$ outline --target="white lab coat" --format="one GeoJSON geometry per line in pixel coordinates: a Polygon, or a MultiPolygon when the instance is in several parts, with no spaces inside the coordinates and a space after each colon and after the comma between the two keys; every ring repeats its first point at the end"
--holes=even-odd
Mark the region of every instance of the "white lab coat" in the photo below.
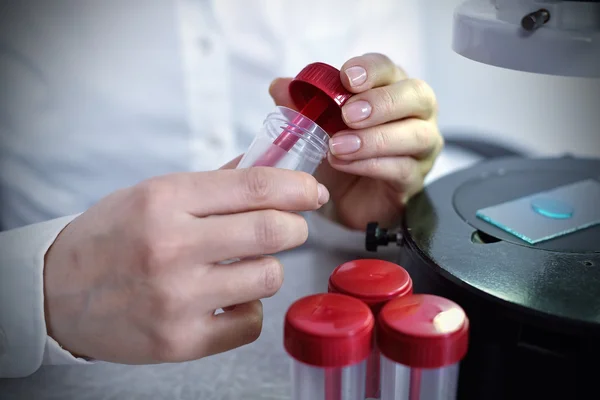
{"type": "MultiPolygon", "coordinates": [[[[20,377],[33,373],[41,364],[86,363],[71,356],[46,335],[43,299],[43,256],[61,229],[77,214],[114,190],[134,184],[149,177],[172,172],[215,169],[244,151],[273,105],[267,91],[270,81],[277,76],[293,76],[309,62],[320,61],[340,67],[347,58],[369,52],[384,52],[414,76],[421,76],[417,2],[409,0],[309,0],[301,1],[261,0],[126,0],[12,0],[0,9],[0,222],[5,232],[0,233],[0,377],[20,377]]],[[[320,241],[331,245],[360,243],[362,237],[332,225],[314,229],[314,224],[328,225],[311,216],[311,235],[321,233],[320,241]]]]}

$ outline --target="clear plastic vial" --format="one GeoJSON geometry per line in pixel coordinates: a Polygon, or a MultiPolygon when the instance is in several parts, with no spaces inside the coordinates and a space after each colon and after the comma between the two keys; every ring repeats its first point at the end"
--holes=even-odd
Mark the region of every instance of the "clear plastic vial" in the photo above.
{"type": "MultiPolygon", "coordinates": [[[[361,259],[345,263],[337,267],[329,277],[328,291],[332,293],[339,293],[348,295],[360,300],[367,304],[376,318],[382,307],[389,301],[396,298],[401,298],[412,294],[413,285],[412,280],[407,271],[399,265],[386,261],[374,259],[361,259]]],[[[366,383],[366,399],[380,399],[380,354],[375,342],[367,362],[366,383]]]]}
{"type": "Polygon", "coordinates": [[[456,400],[460,360],[466,355],[468,349],[469,321],[463,309],[455,303],[447,299],[431,295],[413,295],[388,302],[379,313],[378,322],[377,343],[382,355],[381,366],[381,400],[456,400]]]}
{"type": "Polygon", "coordinates": [[[263,128],[256,137],[236,168],[246,168],[258,166],[274,167],[301,171],[312,174],[327,155],[329,136],[346,127],[341,114],[341,107],[353,95],[343,87],[340,77],[340,71],[333,67],[322,63],[313,63],[304,68],[289,85],[290,96],[297,110],[279,106],[265,119],[263,128]]]}
{"type": "Polygon", "coordinates": [[[370,310],[363,302],[345,295],[328,293],[308,296],[297,300],[286,312],[284,331],[284,347],[292,359],[291,373],[292,377],[292,400],[365,400],[365,390],[366,362],[371,350],[374,324],[374,318],[370,310]]]}
{"type": "Polygon", "coordinates": [[[305,172],[312,175],[318,166],[327,156],[329,135],[313,121],[298,112],[286,107],[276,107],[276,109],[265,118],[263,128],[255,138],[240,162],[237,168],[246,168],[254,166],[268,166],[305,172]],[[275,143],[282,135],[287,141],[280,140],[282,146],[275,143]]]}

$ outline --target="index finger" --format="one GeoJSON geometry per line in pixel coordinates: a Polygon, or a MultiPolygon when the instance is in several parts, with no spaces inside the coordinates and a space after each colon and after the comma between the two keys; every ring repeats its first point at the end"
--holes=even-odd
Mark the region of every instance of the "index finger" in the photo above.
{"type": "Polygon", "coordinates": [[[169,191],[169,197],[174,205],[197,217],[203,217],[213,215],[223,215],[268,209],[295,212],[316,210],[329,200],[329,191],[311,175],[301,172],[269,167],[254,167],[246,169],[220,170],[207,172],[189,173],[182,173],[164,177],[164,186],[159,189],[169,191]]]}
{"type": "Polygon", "coordinates": [[[343,84],[346,89],[354,93],[360,93],[372,88],[386,86],[407,78],[407,74],[386,56],[378,53],[369,53],[361,56],[352,58],[345,63],[341,69],[341,79],[343,84]]]}

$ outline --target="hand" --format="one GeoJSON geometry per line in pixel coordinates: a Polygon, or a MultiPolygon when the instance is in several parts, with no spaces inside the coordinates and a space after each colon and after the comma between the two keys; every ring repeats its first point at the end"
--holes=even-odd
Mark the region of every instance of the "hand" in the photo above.
{"type": "MultiPolygon", "coordinates": [[[[282,284],[283,270],[277,259],[261,255],[274,253],[299,246],[307,240],[308,228],[304,219],[293,211],[314,211],[327,201],[329,194],[314,178],[304,173],[268,168],[255,168],[244,170],[224,170],[200,173],[184,173],[155,178],[108,196],[74,220],[64,229],[46,254],[45,269],[45,293],[46,317],[49,335],[73,354],[111,362],[134,364],[187,361],[226,351],[254,341],[259,336],[262,325],[262,306],[259,299],[274,295],[282,284]],[[218,264],[234,258],[246,259],[232,264],[218,264]],[[227,310],[216,315],[218,308],[227,310]]],[[[226,166],[232,169],[239,159],[226,166]]]]}
{"type": "MultiPolygon", "coordinates": [[[[321,165],[316,174],[317,179],[330,189],[333,209],[330,216],[351,229],[364,230],[368,222],[375,221],[387,226],[396,222],[407,200],[422,189],[425,177],[432,167],[443,146],[443,140],[437,125],[437,107],[435,95],[430,87],[420,80],[408,79],[405,73],[388,58],[380,54],[368,54],[348,60],[341,69],[341,78],[345,87],[355,94],[342,108],[343,117],[349,129],[337,133],[331,138],[328,162],[321,165]]],[[[290,79],[278,79],[270,86],[270,93],[276,104],[294,108],[288,90],[290,79]]]]}

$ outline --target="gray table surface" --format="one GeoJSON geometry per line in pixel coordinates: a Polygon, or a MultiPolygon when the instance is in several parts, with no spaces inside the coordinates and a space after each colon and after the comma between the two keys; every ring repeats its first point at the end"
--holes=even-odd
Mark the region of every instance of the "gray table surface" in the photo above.
{"type": "Polygon", "coordinates": [[[262,334],[256,342],[232,351],[197,361],[180,364],[168,364],[149,366],[128,366],[102,363],[89,366],[44,366],[29,378],[0,380],[0,399],[115,400],[158,399],[181,400],[233,400],[290,399],[289,359],[282,346],[283,318],[289,305],[298,298],[308,294],[326,291],[329,274],[339,264],[365,254],[358,249],[355,253],[336,253],[311,246],[305,246],[279,256],[284,266],[285,278],[282,288],[274,297],[264,300],[264,321],[262,334]]]}

